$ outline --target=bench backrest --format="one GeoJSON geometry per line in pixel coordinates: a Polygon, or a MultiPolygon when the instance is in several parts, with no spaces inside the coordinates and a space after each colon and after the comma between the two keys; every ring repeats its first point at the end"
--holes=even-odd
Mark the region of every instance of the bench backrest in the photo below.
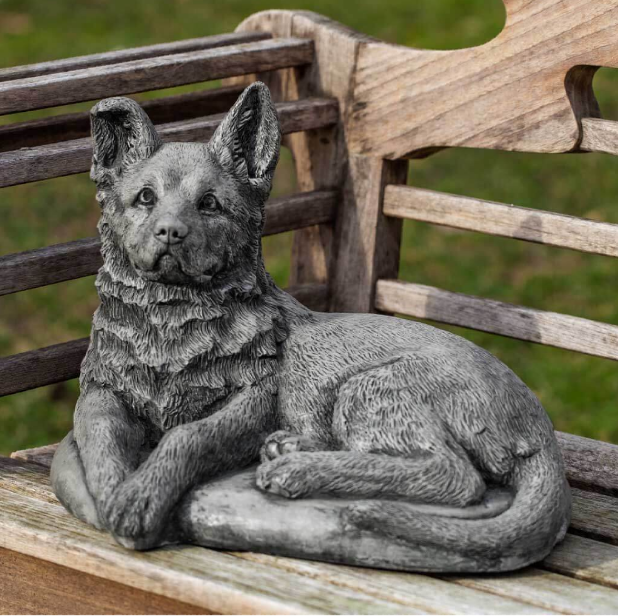
{"type": "MultiPolygon", "coordinates": [[[[287,146],[293,150],[299,193],[268,204],[265,234],[295,230],[289,291],[312,308],[337,311],[382,311],[435,320],[614,359],[618,358],[618,327],[569,316],[520,307],[397,280],[402,219],[410,219],[617,257],[618,226],[541,211],[406,187],[408,161],[450,146],[552,153],[586,151],[618,152],[618,124],[602,120],[592,89],[592,77],[599,66],[618,66],[618,0],[505,0],[508,18],[500,36],[480,47],[449,52],[410,49],[373,40],[310,12],[270,11],[253,15],[240,25],[236,33],[2,70],[0,74],[0,115],[223,78],[222,88],[147,101],[144,105],[165,140],[207,140],[246,82],[259,78],[268,83],[275,98],[287,146]]],[[[88,115],[79,113],[0,127],[0,187],[84,172],[89,168],[91,154],[88,115]]],[[[101,264],[97,237],[0,257],[0,296],[93,274],[101,264]]],[[[76,377],[88,341],[83,339],[0,359],[0,396],[76,377]]]]}

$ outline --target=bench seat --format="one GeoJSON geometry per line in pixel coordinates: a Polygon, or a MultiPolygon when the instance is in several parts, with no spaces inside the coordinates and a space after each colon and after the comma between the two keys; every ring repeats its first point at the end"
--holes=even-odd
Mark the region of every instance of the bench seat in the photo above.
{"type": "Polygon", "coordinates": [[[145,553],[131,552],[120,547],[107,535],[83,524],[64,511],[50,489],[48,472],[55,445],[13,453],[12,458],[0,458],[0,562],[9,564],[0,568],[0,587],[11,588],[10,595],[0,592],[0,613],[73,613],[258,613],[440,613],[461,614],[618,613],[618,446],[566,434],[558,433],[574,495],[573,520],[567,539],[541,564],[513,574],[465,576],[408,574],[340,566],[252,553],[231,553],[196,547],[172,547],[145,553]]]}

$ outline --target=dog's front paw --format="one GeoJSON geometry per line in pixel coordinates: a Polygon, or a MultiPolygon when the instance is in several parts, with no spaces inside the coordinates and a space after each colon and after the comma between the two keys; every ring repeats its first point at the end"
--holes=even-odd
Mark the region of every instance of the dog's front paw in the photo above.
{"type": "Polygon", "coordinates": [[[134,477],[127,480],[117,488],[105,509],[103,513],[107,527],[116,537],[120,537],[135,541],[156,536],[165,523],[169,508],[163,497],[147,487],[142,481],[134,477]]]}
{"type": "Polygon", "coordinates": [[[302,452],[290,453],[260,465],[256,472],[256,482],[258,487],[264,491],[293,499],[303,497],[315,492],[317,488],[316,477],[308,463],[307,457],[302,452]]]}

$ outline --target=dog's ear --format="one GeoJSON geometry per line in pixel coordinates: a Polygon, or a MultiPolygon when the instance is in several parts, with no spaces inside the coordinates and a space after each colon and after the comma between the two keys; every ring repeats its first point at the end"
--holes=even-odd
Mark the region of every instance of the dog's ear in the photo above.
{"type": "Polygon", "coordinates": [[[102,100],[91,109],[91,126],[93,142],[93,159],[91,171],[91,178],[97,182],[108,176],[110,171],[114,171],[119,175],[129,165],[149,157],[159,148],[162,142],[149,118],[140,105],[131,99],[122,97],[115,97],[102,100]]]}
{"type": "Polygon", "coordinates": [[[260,82],[255,82],[245,89],[217,129],[209,144],[210,149],[223,167],[230,170],[240,178],[248,180],[253,186],[267,193],[270,189],[273,175],[278,160],[281,139],[281,135],[278,117],[267,86],[260,82]]]}

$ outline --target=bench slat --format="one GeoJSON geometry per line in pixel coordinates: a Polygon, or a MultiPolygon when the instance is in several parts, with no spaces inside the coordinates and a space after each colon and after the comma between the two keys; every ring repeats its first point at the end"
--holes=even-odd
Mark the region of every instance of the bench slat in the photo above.
{"type": "MultiPolygon", "coordinates": [[[[568,534],[566,539],[541,566],[520,573],[497,576],[430,576],[355,568],[249,553],[230,554],[261,572],[267,569],[277,578],[281,575],[298,583],[308,579],[319,582],[324,588],[366,594],[368,603],[367,610],[394,604],[408,607],[408,613],[531,613],[613,613],[618,605],[618,547],[568,534]],[[585,557],[580,560],[573,557],[573,551],[585,557]],[[562,575],[547,574],[547,569],[562,575]],[[577,578],[590,583],[576,583],[577,578]]],[[[0,513],[0,531],[8,528],[7,539],[12,542],[17,534],[19,552],[30,553],[37,548],[31,544],[30,533],[36,531],[37,541],[43,544],[36,556],[88,572],[90,556],[104,557],[116,576],[120,567],[131,572],[131,583],[144,584],[143,577],[135,581],[131,561],[118,562],[114,553],[116,547],[109,538],[74,520],[58,506],[51,491],[46,469],[41,466],[0,458],[0,491],[18,505],[0,513]],[[55,541],[51,534],[64,537],[62,542],[55,541]],[[74,554],[75,545],[81,545],[80,554],[74,554]],[[40,527],[42,518],[48,520],[40,527]],[[50,546],[57,548],[50,554],[50,546]]],[[[217,553],[202,548],[183,548],[178,550],[158,551],[140,555],[142,573],[159,574],[160,558],[168,556],[159,589],[172,580],[181,584],[181,591],[187,592],[185,572],[198,571],[210,580],[211,568],[198,569],[202,563],[194,558],[209,559],[217,553]]],[[[228,573],[228,561],[223,559],[224,575],[228,573]]],[[[217,603],[201,604],[210,609],[216,609],[217,603]]],[[[122,550],[129,560],[135,554],[122,550]]],[[[107,578],[107,568],[97,574],[107,578]]],[[[187,601],[187,594],[175,597],[187,601]]],[[[599,497],[590,492],[589,498],[593,500],[599,497]]],[[[577,500],[573,508],[580,508],[577,500]]]]}
{"type": "MultiPolygon", "coordinates": [[[[1,358],[0,359],[0,397],[72,379],[78,377],[81,363],[88,346],[89,338],[83,338],[1,358]]],[[[328,302],[328,291],[326,285],[313,284],[290,287],[286,290],[302,303],[315,310],[326,311],[328,302]]]]}
{"type": "MultiPolygon", "coordinates": [[[[99,238],[93,237],[0,257],[0,296],[95,274],[102,264],[99,238]]],[[[265,209],[265,224],[263,234],[265,236],[334,221],[338,193],[334,191],[313,191],[270,200],[265,209]]]]}
{"type": "MultiPolygon", "coordinates": [[[[68,141],[88,137],[91,129],[89,112],[78,112],[0,126],[0,152],[16,150],[26,147],[34,147],[60,141],[68,141]]],[[[206,90],[142,101],[139,103],[155,124],[162,124],[227,112],[244,89],[240,86],[228,86],[220,88],[206,90]]]]}
{"type": "Polygon", "coordinates": [[[7,81],[75,70],[148,58],[207,49],[230,45],[259,41],[272,38],[269,33],[239,33],[235,32],[152,45],[74,57],[0,69],[0,81],[7,81]]]}
{"type": "Polygon", "coordinates": [[[539,210],[504,204],[411,187],[391,185],[386,187],[384,201],[384,213],[388,216],[425,222],[560,247],[614,257],[618,257],[618,225],[600,222],[539,210]]]}
{"type": "MultiPolygon", "coordinates": [[[[89,169],[92,156],[91,138],[85,138],[55,143],[22,150],[0,153],[0,188],[20,184],[85,172],[89,169]]],[[[338,119],[338,110],[337,101],[330,99],[304,99],[280,103],[276,105],[283,134],[316,129],[334,125],[338,119]]],[[[225,115],[220,114],[203,118],[169,123],[157,126],[157,130],[164,141],[208,141],[225,115]]]]}
{"type": "Polygon", "coordinates": [[[0,489],[1,506],[0,513],[0,547],[33,556],[143,590],[202,607],[216,613],[260,613],[271,614],[294,613],[419,613],[393,601],[380,601],[366,593],[330,585],[322,581],[279,571],[264,565],[250,564],[232,555],[199,548],[168,549],[142,554],[131,552],[113,543],[105,534],[78,522],[58,504],[47,503],[0,489]]]}
{"type": "Polygon", "coordinates": [[[14,80],[0,83],[0,115],[45,108],[100,98],[165,88],[247,74],[309,64],[313,58],[313,41],[306,39],[281,39],[266,40],[130,61],[122,63],[14,80]]]}
{"type": "Polygon", "coordinates": [[[380,280],[377,284],[375,305],[379,310],[407,315],[478,330],[611,359],[618,360],[618,326],[567,315],[518,306],[506,303],[443,290],[434,287],[395,280],[380,280]]]}
{"type": "Polygon", "coordinates": [[[618,154],[618,122],[596,118],[583,118],[581,122],[582,124],[582,140],[579,148],[584,151],[593,152],[606,153],[615,155],[618,154]]]}

